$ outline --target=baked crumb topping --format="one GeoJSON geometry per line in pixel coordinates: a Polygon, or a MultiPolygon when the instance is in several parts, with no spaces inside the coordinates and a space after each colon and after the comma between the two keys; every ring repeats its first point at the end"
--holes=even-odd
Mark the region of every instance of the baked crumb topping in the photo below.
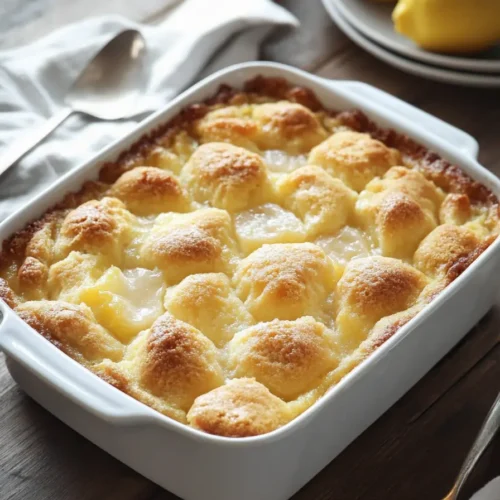
{"type": "Polygon", "coordinates": [[[310,90],[292,86],[283,79],[258,77],[246,83],[243,91],[223,85],[211,99],[189,107],[101,168],[99,181],[86,182],[79,192],[67,195],[57,206],[4,242],[0,258],[0,296],[21,318],[53,344],[107,382],[167,416],[205,432],[228,437],[248,437],[271,432],[299,415],[416,315],[491,244],[499,232],[499,204],[492,192],[455,166],[402,134],[378,127],[361,112],[326,110],[310,90]]]}

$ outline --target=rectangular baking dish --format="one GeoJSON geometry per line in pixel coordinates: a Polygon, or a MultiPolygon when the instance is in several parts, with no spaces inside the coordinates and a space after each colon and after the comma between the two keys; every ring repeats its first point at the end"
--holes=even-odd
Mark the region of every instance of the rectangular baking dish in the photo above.
{"type": "MultiPolygon", "coordinates": [[[[167,418],[112,387],[65,355],[22,321],[1,300],[0,348],[6,353],[10,372],[17,383],[34,399],[60,419],[107,452],[158,484],[186,500],[283,500],[289,498],[336,456],[419,380],[439,359],[443,357],[492,306],[497,289],[496,281],[491,278],[500,272],[500,240],[497,240],[457,279],[427,307],[306,412],[285,426],[267,435],[241,439],[232,439],[204,434],[167,418]]],[[[283,77],[294,84],[311,88],[326,107],[338,109],[359,108],[378,124],[403,132],[457,165],[500,197],[500,181],[476,162],[477,142],[463,132],[401,101],[362,83],[325,80],[295,69],[271,63],[249,63],[228,68],[199,83],[139,125],[135,130],[65,176],[21,210],[0,224],[0,241],[43,213],[66,194],[79,188],[84,181],[96,178],[102,162],[111,160],[141,137],[179,112],[181,108],[211,96],[223,82],[237,88],[254,76],[283,77]]]]}

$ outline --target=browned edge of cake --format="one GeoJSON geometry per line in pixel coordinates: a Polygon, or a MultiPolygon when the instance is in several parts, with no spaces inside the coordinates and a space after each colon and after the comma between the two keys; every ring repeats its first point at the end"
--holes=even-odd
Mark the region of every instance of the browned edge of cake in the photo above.
{"type": "MultiPolygon", "coordinates": [[[[187,106],[171,119],[142,137],[126,150],[121,153],[115,161],[104,163],[101,167],[98,181],[86,181],[79,191],[70,193],[38,219],[5,240],[0,255],[0,269],[7,260],[22,256],[33,235],[57,216],[59,211],[71,209],[91,199],[99,199],[110,185],[122,174],[137,165],[137,161],[161,144],[168,147],[168,142],[181,130],[189,131],[195,122],[207,114],[213,104],[235,105],[247,102],[250,95],[266,96],[278,100],[286,100],[303,105],[314,112],[322,111],[337,119],[344,125],[358,132],[367,133],[387,146],[399,150],[406,162],[421,172],[424,176],[449,193],[466,194],[473,204],[485,205],[495,212],[496,217],[500,220],[500,210],[498,199],[490,189],[473,179],[459,167],[453,164],[407,136],[392,129],[380,127],[359,110],[339,111],[325,108],[311,89],[290,84],[284,77],[266,77],[259,75],[245,82],[242,91],[222,83],[215,94],[202,102],[187,106]]],[[[352,361],[352,366],[344,372],[343,376],[384,343],[421,311],[437,294],[458,277],[489,247],[496,237],[491,235],[471,253],[457,257],[448,267],[445,279],[426,299],[420,308],[409,311],[395,321],[386,325],[367,339],[361,346],[358,358],[352,361]]],[[[5,281],[0,278],[0,297],[12,308],[16,306],[17,298],[5,281]]],[[[124,390],[121,384],[108,380],[114,386],[124,390]]]]}

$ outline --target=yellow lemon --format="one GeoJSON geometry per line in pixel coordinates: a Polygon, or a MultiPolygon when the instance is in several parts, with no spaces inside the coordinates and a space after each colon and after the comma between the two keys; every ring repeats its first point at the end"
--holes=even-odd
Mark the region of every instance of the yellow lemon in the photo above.
{"type": "Polygon", "coordinates": [[[410,38],[423,48],[430,51],[463,53],[480,51],[490,47],[500,40],[500,0],[400,0],[393,13],[393,18],[396,30],[400,33],[410,38]]]}

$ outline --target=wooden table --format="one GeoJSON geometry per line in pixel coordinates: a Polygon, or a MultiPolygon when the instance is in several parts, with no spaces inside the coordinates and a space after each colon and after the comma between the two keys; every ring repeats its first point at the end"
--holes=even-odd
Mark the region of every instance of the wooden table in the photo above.
{"type": "MultiPolygon", "coordinates": [[[[293,500],[435,500],[442,498],[451,484],[481,422],[500,388],[500,299],[496,306],[462,342],[404,397],[295,496],[293,500]]],[[[131,470],[71,430],[23,394],[11,380],[2,359],[0,365],[0,500],[62,500],[119,499],[166,500],[176,498],[131,470]]],[[[402,98],[469,132],[480,141],[480,162],[500,175],[500,97],[498,91],[456,87],[432,82],[404,74],[373,58],[348,41],[329,20],[319,1],[284,0],[283,4],[292,10],[302,21],[302,28],[294,33],[280,33],[267,43],[263,53],[263,57],[302,67],[325,77],[365,81],[402,98]]],[[[0,49],[25,43],[80,15],[107,12],[123,13],[135,19],[154,19],[156,2],[145,0],[140,2],[87,0],[24,0],[3,0],[0,9],[0,49]]],[[[479,467],[478,482],[500,472],[500,454],[495,446],[479,467]]]]}

